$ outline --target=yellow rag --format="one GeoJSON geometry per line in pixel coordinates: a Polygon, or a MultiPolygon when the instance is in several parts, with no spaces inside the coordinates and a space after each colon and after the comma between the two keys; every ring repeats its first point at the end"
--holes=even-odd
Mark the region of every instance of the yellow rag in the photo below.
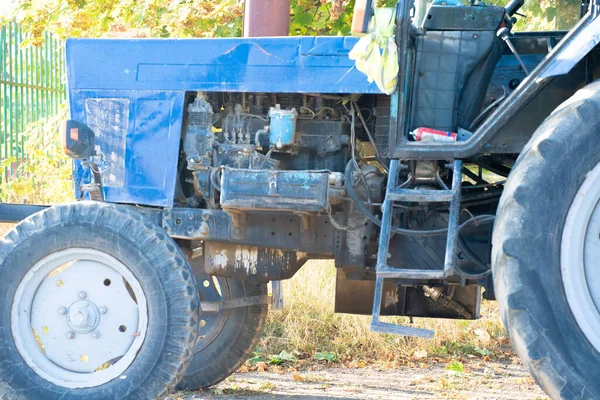
{"type": "Polygon", "coordinates": [[[376,8],[374,14],[372,28],[370,32],[359,40],[349,54],[349,58],[355,61],[356,68],[367,76],[369,82],[375,82],[379,89],[388,95],[394,92],[397,84],[398,66],[398,54],[396,44],[394,40],[395,20],[395,8],[376,8]]]}

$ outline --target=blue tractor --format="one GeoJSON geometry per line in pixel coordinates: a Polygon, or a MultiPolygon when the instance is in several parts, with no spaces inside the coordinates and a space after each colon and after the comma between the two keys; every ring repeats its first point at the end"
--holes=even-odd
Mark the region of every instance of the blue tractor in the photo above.
{"type": "Polygon", "coordinates": [[[265,323],[269,304],[280,305],[279,281],[291,278],[309,259],[333,258],[337,269],[336,312],[372,315],[372,331],[431,338],[431,331],[381,322],[381,316],[477,319],[482,298],[497,300],[514,347],[539,384],[553,399],[600,398],[600,82],[600,0],[577,3],[571,31],[513,32],[525,1],[513,0],[504,8],[477,2],[400,0],[395,8],[392,40],[397,57],[396,87],[387,94],[358,70],[348,56],[359,40],[353,37],[293,37],[171,40],[73,39],[66,42],[70,115],[60,131],[65,151],[73,158],[74,203],[49,207],[1,204],[0,220],[20,222],[0,243],[2,302],[0,319],[0,397],[4,399],[150,399],[164,397],[171,390],[209,387],[233,373],[251,354],[265,323]],[[272,296],[268,296],[267,283],[274,282],[272,296]]]}

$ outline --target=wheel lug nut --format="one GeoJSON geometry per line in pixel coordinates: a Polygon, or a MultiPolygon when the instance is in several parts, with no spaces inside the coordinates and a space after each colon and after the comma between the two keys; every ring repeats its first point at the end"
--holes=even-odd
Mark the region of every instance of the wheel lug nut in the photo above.
{"type": "Polygon", "coordinates": [[[87,293],[85,291],[81,291],[79,294],[79,296],[81,299],[85,299],[87,297],[87,293]]]}
{"type": "Polygon", "coordinates": [[[99,332],[95,331],[93,332],[91,333],[93,334],[91,334],[94,339],[100,338],[98,337],[100,336],[99,332]]]}
{"type": "Polygon", "coordinates": [[[67,334],[67,338],[69,339],[73,339],[75,336],[74,332],[70,331],[67,334]]]}
{"type": "Polygon", "coordinates": [[[100,313],[104,314],[107,313],[107,307],[104,306],[100,308],[100,313]]]}
{"type": "Polygon", "coordinates": [[[65,307],[60,307],[59,310],[59,314],[63,315],[66,314],[67,310],[65,307]]]}

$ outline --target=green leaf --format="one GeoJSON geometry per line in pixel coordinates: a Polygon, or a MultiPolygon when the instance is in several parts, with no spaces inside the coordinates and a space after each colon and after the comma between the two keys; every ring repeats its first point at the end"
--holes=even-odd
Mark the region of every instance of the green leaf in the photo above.
{"type": "Polygon", "coordinates": [[[277,355],[269,355],[269,364],[273,364],[277,365],[282,364],[286,362],[294,363],[296,362],[296,358],[290,353],[284,350],[279,354],[277,355]]]}
{"type": "Polygon", "coordinates": [[[475,347],[475,352],[482,356],[491,356],[491,351],[485,348],[475,347]]]}
{"type": "Polygon", "coordinates": [[[557,14],[558,11],[556,7],[548,7],[545,12],[547,21],[550,22],[551,22],[556,18],[557,14]]]}
{"type": "Polygon", "coordinates": [[[258,363],[259,362],[265,362],[265,358],[262,356],[255,356],[248,359],[248,362],[252,365],[254,365],[258,363]]]}
{"type": "Polygon", "coordinates": [[[445,369],[448,371],[452,371],[460,373],[462,373],[464,372],[464,368],[462,363],[458,361],[454,360],[452,361],[446,365],[445,369]]]}
{"type": "Polygon", "coordinates": [[[334,362],[338,360],[338,358],[336,354],[332,352],[317,352],[315,355],[315,359],[321,361],[323,361],[334,362]]]}

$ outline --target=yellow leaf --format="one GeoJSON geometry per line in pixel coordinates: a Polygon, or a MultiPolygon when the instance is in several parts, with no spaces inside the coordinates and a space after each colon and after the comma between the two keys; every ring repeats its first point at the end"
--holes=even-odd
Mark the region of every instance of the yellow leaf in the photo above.
{"type": "Polygon", "coordinates": [[[298,381],[299,382],[304,381],[304,378],[300,375],[296,373],[292,375],[294,376],[293,377],[294,381],[298,381]]]}

